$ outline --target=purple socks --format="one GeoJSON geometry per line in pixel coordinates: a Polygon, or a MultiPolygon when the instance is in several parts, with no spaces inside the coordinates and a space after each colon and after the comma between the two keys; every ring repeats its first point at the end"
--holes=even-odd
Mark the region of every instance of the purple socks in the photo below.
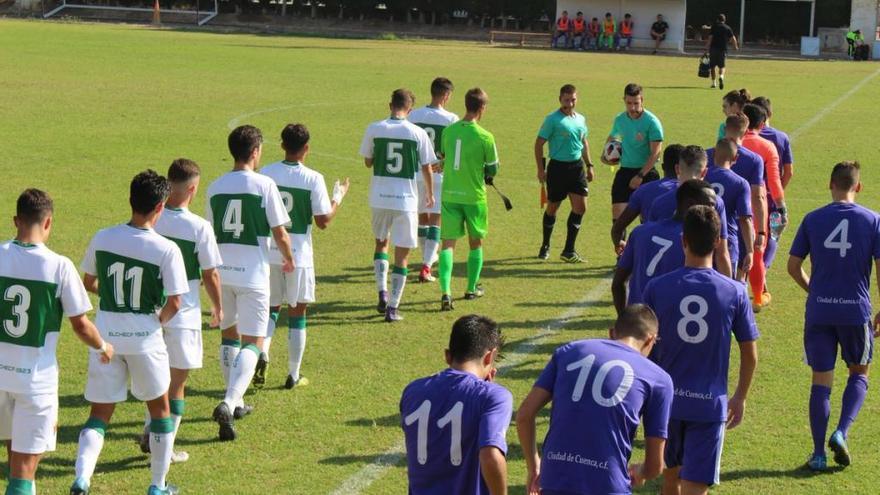
{"type": "Polygon", "coordinates": [[[812,385],[809,404],[809,410],[810,424],[814,446],[814,454],[824,455],[825,451],[825,439],[830,413],[830,400],[831,388],[820,385],[812,385]]]}
{"type": "Polygon", "coordinates": [[[778,246],[778,241],[771,236],[767,240],[767,244],[764,253],[764,263],[767,270],[769,270],[772,264],[775,257],[778,246]]]}
{"type": "Polygon", "coordinates": [[[837,429],[846,437],[849,429],[855,420],[864,401],[867,393],[868,385],[868,378],[864,375],[857,374],[850,376],[843,394],[842,401],[841,413],[837,429]]]}

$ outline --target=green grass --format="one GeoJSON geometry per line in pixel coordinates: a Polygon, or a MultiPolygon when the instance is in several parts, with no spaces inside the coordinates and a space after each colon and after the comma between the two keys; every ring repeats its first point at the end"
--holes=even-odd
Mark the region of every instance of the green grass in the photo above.
{"type": "MultiPolygon", "coordinates": [[[[3,178],[0,182],[0,218],[12,219],[16,194],[26,187],[45,188],[56,199],[56,226],[49,246],[78,262],[95,230],[127,219],[127,185],[133,174],[150,166],[163,171],[178,155],[195,159],[203,167],[203,187],[231,167],[225,143],[230,121],[258,125],[265,133],[264,164],[280,158],[279,131],[285,122],[306,122],[313,136],[310,164],[332,179],[350,175],[353,188],[333,226],[315,235],[319,303],[310,311],[310,337],[303,371],[313,384],[293,393],[280,389],[286,367],[286,338],[276,340],[267,389],[248,395],[257,412],[238,424],[240,439],[233,444],[216,443],[216,427],[208,418],[223,389],[217,361],[218,331],[205,331],[206,367],[192,376],[186,416],[176,445],[192,454],[189,463],[173,466],[169,478],[191,494],[327,493],[400,440],[396,402],[405,383],[443,368],[443,350],[453,318],[471,310],[499,320],[514,347],[555,321],[609,275],[614,259],[608,235],[610,171],[600,166],[578,247],[590,263],[573,268],[555,260],[563,233],[557,232],[551,262],[534,260],[540,239],[540,218],[531,143],[543,117],[555,108],[557,87],[569,81],[580,88],[579,110],[588,116],[594,148],[603,141],[614,115],[622,110],[622,85],[635,80],[646,86],[646,106],[663,120],[668,142],[711,144],[721,117],[720,94],[695,77],[696,60],[688,58],[578,54],[490,47],[480,44],[415,41],[360,41],[163,31],[126,26],[0,21],[0,144],[3,178]],[[455,314],[437,313],[438,288],[410,284],[404,299],[405,323],[388,327],[375,314],[367,197],[369,178],[356,153],[365,125],[386,115],[388,96],[395,87],[409,86],[425,104],[430,79],[440,74],[450,77],[458,86],[451,109],[462,114],[464,89],[480,85],[492,100],[483,124],[495,134],[503,166],[497,183],[517,207],[507,214],[493,195],[484,280],[490,295],[476,302],[460,302],[455,314]]],[[[759,368],[743,425],[727,436],[720,493],[868,493],[876,490],[879,402],[873,389],[850,436],[855,465],[844,471],[814,476],[798,469],[811,449],[807,413],[810,372],[801,362],[803,294],[784,273],[784,259],[792,233],[788,233],[769,277],[774,306],[757,316],[762,333],[759,368]]],[[[860,159],[864,165],[862,202],[879,209],[876,132],[880,119],[875,109],[880,80],[875,78],[798,137],[794,145],[797,172],[788,194],[795,225],[807,211],[828,202],[827,179],[831,164],[844,159],[860,159]]],[[[777,114],[774,126],[794,131],[874,71],[872,63],[733,61],[728,84],[772,97],[777,114]]],[[[78,431],[88,414],[83,395],[87,353],[65,326],[59,350],[61,412],[58,450],[44,459],[37,478],[41,493],[63,493],[72,481],[78,431]]],[[[93,494],[141,494],[149,481],[148,458],[139,453],[134,440],[141,427],[144,406],[132,401],[118,407],[93,482],[93,494]]],[[[557,333],[532,348],[524,360],[498,377],[519,403],[556,345],[572,339],[604,336],[614,317],[609,292],[604,290],[557,333]]],[[[399,465],[382,474],[365,494],[404,493],[406,468],[399,465]]],[[[509,429],[511,493],[523,493],[524,467],[514,428],[509,429]]],[[[845,374],[840,367],[833,396],[833,428],[845,374]]],[[[463,266],[458,266],[453,290],[463,292],[463,266]]],[[[0,238],[13,236],[11,221],[0,226],[0,238]]],[[[205,197],[201,192],[193,210],[202,212],[205,197]]]]}

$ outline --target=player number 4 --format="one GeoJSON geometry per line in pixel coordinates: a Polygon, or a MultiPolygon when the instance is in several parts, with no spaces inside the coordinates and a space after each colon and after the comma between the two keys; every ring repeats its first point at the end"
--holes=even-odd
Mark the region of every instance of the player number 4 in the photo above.
{"type": "MultiPolygon", "coordinates": [[[[627,362],[620,360],[612,360],[603,364],[598,370],[594,378],[591,393],[593,400],[599,405],[605,407],[614,407],[625,399],[634,381],[634,372],[632,368],[627,362]],[[607,377],[614,368],[621,368],[623,376],[614,393],[609,397],[603,396],[603,390],[607,377]]],[[[580,370],[571,396],[572,402],[578,403],[583,395],[587,380],[596,358],[595,354],[591,354],[566,366],[566,371],[580,370]]]]}
{"type": "Polygon", "coordinates": [[[30,292],[24,286],[18,285],[12,285],[7,288],[4,294],[5,301],[13,303],[11,310],[14,319],[7,320],[3,320],[3,327],[7,334],[14,338],[22,337],[27,331],[29,320],[27,312],[30,306],[31,300],[30,292]]]}
{"type": "Polygon", "coordinates": [[[845,258],[848,250],[852,248],[852,244],[848,240],[848,231],[849,224],[848,219],[843,219],[828,236],[824,241],[823,247],[834,250],[839,250],[839,255],[841,258],[845,258]],[[836,237],[840,240],[835,240],[836,237]]]}
{"type": "Polygon", "coordinates": [[[229,202],[224,213],[222,227],[224,232],[231,232],[234,238],[238,240],[245,228],[242,222],[242,201],[239,199],[234,199],[229,201],[229,202]]]}
{"type": "MultiPolygon", "coordinates": [[[[459,400],[444,416],[437,421],[437,427],[442,429],[451,424],[450,463],[455,466],[461,465],[462,459],[462,449],[461,445],[462,433],[462,416],[464,404],[459,400]]],[[[404,418],[405,425],[409,426],[417,422],[417,459],[420,465],[425,465],[427,461],[428,428],[432,403],[426,399],[416,410],[404,418]]]]}

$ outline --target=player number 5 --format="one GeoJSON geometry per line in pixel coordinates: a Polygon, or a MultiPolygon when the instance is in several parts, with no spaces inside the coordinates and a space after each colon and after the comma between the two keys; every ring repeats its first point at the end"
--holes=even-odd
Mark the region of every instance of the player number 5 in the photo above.
{"type": "Polygon", "coordinates": [[[386,167],[388,173],[395,174],[400,173],[403,168],[403,156],[401,152],[403,148],[403,143],[397,142],[389,142],[387,145],[387,156],[389,161],[387,162],[386,167]]]}
{"type": "MultiPolygon", "coordinates": [[[[461,465],[462,459],[462,446],[461,448],[463,402],[458,401],[453,406],[436,424],[438,428],[442,429],[451,424],[450,463],[455,466],[461,465]]],[[[417,422],[417,460],[420,465],[425,465],[427,461],[428,428],[432,404],[430,400],[425,400],[417,409],[404,418],[405,425],[409,426],[417,422]]]]}
{"type": "Polygon", "coordinates": [[[27,312],[30,306],[31,300],[31,295],[26,287],[19,285],[12,285],[5,290],[4,297],[5,301],[13,303],[11,310],[14,319],[6,320],[3,321],[3,327],[7,334],[14,338],[22,337],[27,331],[29,319],[27,312]]]}
{"type": "Polygon", "coordinates": [[[828,236],[824,241],[823,245],[826,248],[834,250],[839,250],[839,255],[841,258],[845,258],[848,250],[852,248],[852,244],[848,240],[848,231],[849,224],[848,219],[843,219],[828,236]],[[839,238],[839,240],[835,240],[835,238],[839,238]]]}

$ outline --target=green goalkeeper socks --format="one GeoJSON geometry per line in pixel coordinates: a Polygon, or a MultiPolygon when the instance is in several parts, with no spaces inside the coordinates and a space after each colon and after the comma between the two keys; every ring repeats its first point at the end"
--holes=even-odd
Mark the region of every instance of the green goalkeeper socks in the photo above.
{"type": "Polygon", "coordinates": [[[451,295],[451,281],[453,266],[453,250],[450,248],[440,250],[438,271],[440,288],[443,295],[451,295]]]}
{"type": "Polygon", "coordinates": [[[482,247],[470,251],[467,262],[467,269],[468,279],[467,292],[472,293],[476,292],[476,288],[479,280],[483,264],[483,252],[482,247]]]}

